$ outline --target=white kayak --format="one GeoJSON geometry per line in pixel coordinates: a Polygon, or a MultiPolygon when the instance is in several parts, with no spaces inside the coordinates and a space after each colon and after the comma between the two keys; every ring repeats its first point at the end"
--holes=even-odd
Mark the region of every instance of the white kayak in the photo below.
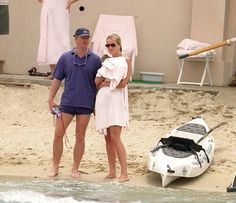
{"type": "Polygon", "coordinates": [[[162,183],[162,187],[168,186],[168,184],[181,177],[185,177],[189,178],[196,177],[202,174],[210,165],[214,155],[215,143],[213,135],[211,133],[213,130],[220,126],[219,124],[210,130],[205,122],[201,117],[198,117],[172,130],[167,134],[158,142],[154,148],[150,150],[148,162],[148,170],[154,172],[161,174],[162,183]]]}

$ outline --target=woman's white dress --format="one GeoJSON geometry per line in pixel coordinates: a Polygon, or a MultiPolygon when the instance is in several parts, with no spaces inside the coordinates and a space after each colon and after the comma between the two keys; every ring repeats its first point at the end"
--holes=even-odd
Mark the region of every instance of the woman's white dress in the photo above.
{"type": "Polygon", "coordinates": [[[38,52],[37,61],[38,65],[56,64],[61,54],[65,52],[70,50],[70,35],[69,12],[66,8],[67,0],[43,0],[41,9],[40,24],[40,38],[38,52]]]}
{"type": "Polygon", "coordinates": [[[128,68],[127,62],[125,57],[121,56],[122,57],[108,58],[102,63],[102,67],[98,70],[97,77],[103,76],[111,82],[109,87],[104,87],[99,90],[97,94],[95,107],[96,123],[96,129],[97,131],[106,135],[107,133],[107,128],[115,125],[124,127],[128,127],[129,123],[128,102],[128,91],[127,84],[125,88],[116,88],[120,81],[126,77],[128,68]]]}

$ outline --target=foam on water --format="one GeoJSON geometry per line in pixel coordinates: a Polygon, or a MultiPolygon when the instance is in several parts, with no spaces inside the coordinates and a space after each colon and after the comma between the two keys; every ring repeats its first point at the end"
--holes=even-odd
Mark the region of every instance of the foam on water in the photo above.
{"type": "Polygon", "coordinates": [[[197,191],[174,189],[154,187],[153,186],[147,187],[139,187],[126,184],[111,182],[86,182],[75,180],[0,180],[0,203],[135,203],[174,203],[200,203],[231,203],[236,202],[236,194],[222,193],[199,192],[197,191]]]}
{"type": "MultiPolygon", "coordinates": [[[[55,197],[47,196],[41,193],[32,191],[22,190],[10,190],[12,191],[0,192],[0,203],[44,203],[98,203],[98,201],[94,201],[84,200],[78,201],[76,200],[72,197],[55,197]]],[[[137,201],[135,202],[131,202],[134,203],[141,203],[141,201],[137,201]]],[[[105,201],[103,202],[106,203],[110,203],[106,201],[105,201]]],[[[102,202],[99,203],[102,203],[103,201],[102,202]]]]}
{"type": "MultiPolygon", "coordinates": [[[[60,198],[56,197],[51,197],[44,195],[44,194],[32,191],[28,191],[22,190],[23,191],[17,190],[11,190],[13,191],[0,192],[0,202],[4,202],[9,203],[7,202],[28,203],[76,203],[80,202],[71,197],[64,197],[60,198]]],[[[90,201],[82,201],[85,202],[89,202],[93,203],[90,201]]]]}

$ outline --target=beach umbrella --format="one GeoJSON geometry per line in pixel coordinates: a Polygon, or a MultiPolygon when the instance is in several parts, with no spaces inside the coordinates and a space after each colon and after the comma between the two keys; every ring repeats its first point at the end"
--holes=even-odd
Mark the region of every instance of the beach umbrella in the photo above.
{"type": "Polygon", "coordinates": [[[197,49],[187,54],[181,55],[177,58],[182,59],[187,58],[187,57],[199,54],[203,52],[210,51],[210,50],[225,46],[226,45],[230,46],[231,45],[236,42],[236,37],[233,38],[229,39],[228,39],[224,41],[219,42],[209,46],[203,48],[197,49]]]}

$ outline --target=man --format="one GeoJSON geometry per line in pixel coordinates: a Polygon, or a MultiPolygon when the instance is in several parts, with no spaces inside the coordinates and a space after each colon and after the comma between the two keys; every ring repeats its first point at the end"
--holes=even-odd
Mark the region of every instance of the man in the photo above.
{"type": "Polygon", "coordinates": [[[60,86],[62,80],[65,79],[64,90],[61,99],[60,107],[62,114],[57,118],[53,143],[53,163],[52,170],[49,176],[54,177],[58,175],[59,171],[59,165],[63,150],[63,137],[74,116],[76,116],[76,139],[73,152],[74,160],[71,176],[78,179],[80,176],[78,170],[85,148],[85,135],[90,116],[94,109],[96,93],[95,79],[97,71],[101,66],[101,59],[88,49],[90,34],[89,30],[85,28],[78,28],[74,35],[75,43],[76,47],[70,51],[65,53],[60,57],[53,75],[54,78],[51,85],[48,102],[51,110],[58,105],[54,102],[54,98],[60,86]]]}
{"type": "Polygon", "coordinates": [[[9,13],[8,4],[8,0],[0,0],[0,35],[4,35],[9,34],[9,13]]]}

